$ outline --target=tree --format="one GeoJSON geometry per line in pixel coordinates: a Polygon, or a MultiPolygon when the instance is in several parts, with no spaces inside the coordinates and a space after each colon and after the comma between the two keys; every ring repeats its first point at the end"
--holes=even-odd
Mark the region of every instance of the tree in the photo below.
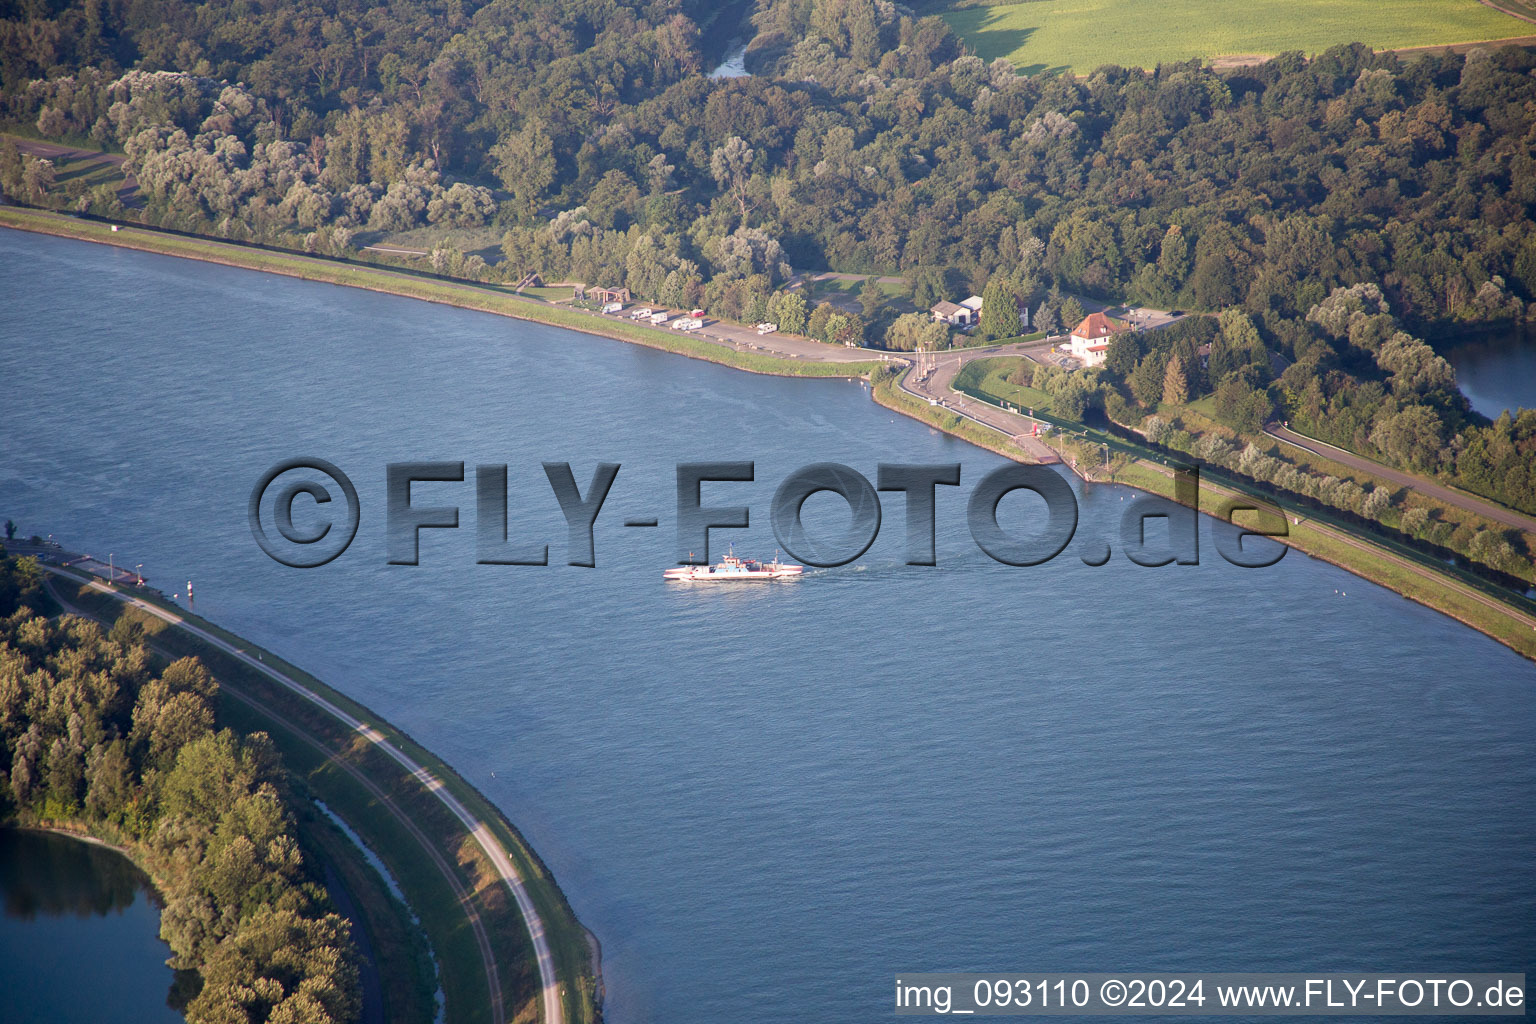
{"type": "Polygon", "coordinates": [[[1183,405],[1189,400],[1189,384],[1180,355],[1174,354],[1168,361],[1163,383],[1162,402],[1171,405],[1183,405]]]}
{"type": "Polygon", "coordinates": [[[1133,395],[1139,404],[1148,408],[1155,406],[1163,396],[1166,366],[1164,353],[1154,351],[1147,354],[1139,363],[1129,378],[1128,382],[1133,395]]]}
{"type": "Polygon", "coordinates": [[[1361,513],[1368,518],[1379,521],[1383,520],[1386,515],[1392,507],[1391,495],[1389,489],[1382,487],[1376,487],[1367,494],[1362,504],[1361,513]]]}
{"type": "Polygon", "coordinates": [[[808,316],[808,306],[803,296],[797,292],[779,291],[769,299],[769,316],[782,332],[798,334],[805,332],[808,316]]]}
{"type": "Polygon", "coordinates": [[[808,319],[805,333],[809,336],[818,340],[826,340],[827,326],[832,316],[838,313],[836,307],[827,302],[821,302],[811,313],[808,319]]]}
{"type": "Polygon", "coordinates": [[[1274,410],[1266,391],[1253,386],[1239,374],[1233,374],[1217,388],[1215,396],[1215,409],[1217,418],[1244,433],[1258,434],[1274,410]]]}
{"type": "Polygon", "coordinates": [[[1079,325],[1086,315],[1080,301],[1074,296],[1067,296],[1062,302],[1060,314],[1064,329],[1071,329],[1079,325]]]}
{"type": "Polygon", "coordinates": [[[918,269],[913,276],[913,303],[920,310],[927,310],[937,303],[946,299],[948,294],[948,284],[945,273],[942,268],[927,266],[918,269]]]}
{"type": "Polygon", "coordinates": [[[16,532],[17,526],[13,520],[7,519],[4,525],[6,540],[13,540],[16,532]]]}
{"type": "Polygon", "coordinates": [[[1384,417],[1370,435],[1371,444],[1384,453],[1393,463],[1424,471],[1433,471],[1439,468],[1443,426],[1434,411],[1424,406],[1415,405],[1384,417]]]}
{"type": "Polygon", "coordinates": [[[48,193],[55,183],[55,169],[52,160],[35,158],[29,155],[23,155],[23,184],[29,198],[34,202],[41,203],[45,201],[48,193]]]}
{"type": "Polygon", "coordinates": [[[532,120],[519,131],[510,133],[489,150],[496,163],[496,172],[503,184],[512,194],[521,214],[534,215],[547,197],[549,188],[555,179],[556,167],[552,141],[542,121],[532,120]]]}
{"type": "Polygon", "coordinates": [[[109,744],[99,745],[91,751],[87,764],[87,790],[85,800],[85,808],[96,816],[105,818],[122,811],[129,801],[132,790],[132,767],[125,741],[115,740],[109,744]]]}
{"type": "Polygon", "coordinates": [[[982,336],[987,339],[1015,338],[1023,333],[1023,326],[1018,312],[1016,299],[1002,278],[994,277],[987,285],[983,294],[983,303],[979,325],[982,336]]]}
{"type": "Polygon", "coordinates": [[[1117,375],[1122,379],[1127,379],[1134,370],[1142,354],[1138,334],[1133,331],[1121,331],[1112,335],[1106,354],[1105,366],[1107,370],[1117,375]]]}
{"type": "Polygon", "coordinates": [[[899,316],[884,333],[885,348],[898,351],[935,351],[949,346],[949,329],[947,324],[933,319],[931,315],[920,311],[899,316]]]}
{"type": "Polygon", "coordinates": [[[747,216],[747,188],[755,152],[741,137],[733,135],[712,153],[710,164],[711,174],[720,188],[733,194],[737,200],[743,225],[747,216]]]}
{"type": "Polygon", "coordinates": [[[873,319],[885,300],[885,295],[876,278],[872,276],[866,279],[860,290],[858,297],[861,309],[866,319],[873,319]]]}
{"type": "Polygon", "coordinates": [[[1049,336],[1055,334],[1060,326],[1060,320],[1055,307],[1050,302],[1042,302],[1036,311],[1035,318],[1035,328],[1049,336]]]}
{"type": "Polygon", "coordinates": [[[673,175],[676,170],[676,166],[668,162],[666,155],[658,152],[648,163],[646,171],[646,179],[652,193],[660,193],[666,191],[671,184],[673,175]]]}

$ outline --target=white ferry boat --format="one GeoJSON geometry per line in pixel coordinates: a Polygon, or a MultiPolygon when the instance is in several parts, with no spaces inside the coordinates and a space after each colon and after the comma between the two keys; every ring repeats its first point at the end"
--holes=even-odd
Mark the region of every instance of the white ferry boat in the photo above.
{"type": "Polygon", "coordinates": [[[796,577],[803,573],[803,566],[783,563],[777,557],[771,562],[735,557],[732,548],[729,554],[713,565],[699,566],[682,566],[666,570],[663,575],[666,580],[689,582],[736,582],[783,579],[796,577]]]}

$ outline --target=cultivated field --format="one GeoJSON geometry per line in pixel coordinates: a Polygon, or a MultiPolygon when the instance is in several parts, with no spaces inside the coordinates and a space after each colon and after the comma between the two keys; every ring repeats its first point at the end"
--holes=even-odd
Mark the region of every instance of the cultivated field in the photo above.
{"type": "Polygon", "coordinates": [[[985,60],[1006,56],[1024,71],[1065,70],[1085,74],[1106,63],[1152,68],[1161,62],[1235,55],[1270,55],[1292,49],[1314,54],[1336,44],[1359,41],[1380,50],[1501,39],[1536,34],[1536,26],[1473,0],[1405,0],[1387,5],[1379,0],[1037,0],[1029,2],[952,9],[942,17],[985,60]]]}

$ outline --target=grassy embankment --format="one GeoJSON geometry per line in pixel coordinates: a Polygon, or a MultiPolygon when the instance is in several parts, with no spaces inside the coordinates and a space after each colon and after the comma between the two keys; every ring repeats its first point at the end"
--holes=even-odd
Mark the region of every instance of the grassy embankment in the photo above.
{"type": "Polygon", "coordinates": [[[1160,63],[1234,55],[1273,55],[1291,49],[1317,54],[1331,46],[1359,41],[1380,50],[1496,40],[1533,35],[1533,25],[1472,0],[1424,0],[1392,6],[1388,17],[1378,0],[1253,0],[1236,6],[1225,0],[1039,0],[1035,2],[956,6],[942,14],[945,21],[985,61],[1004,56],[1025,71],[1063,70],[1086,75],[1105,63],[1152,68],[1160,63]]]}
{"type": "MultiPolygon", "coordinates": [[[[1045,414],[1053,413],[1049,396],[1034,388],[1013,383],[1010,377],[1022,361],[1021,357],[1002,356],[968,363],[954,382],[958,390],[985,400],[1000,400],[1045,414]]],[[[1381,475],[1360,470],[1298,447],[1282,444],[1268,437],[1252,438],[1262,448],[1273,449],[1294,465],[1317,475],[1329,475],[1370,488],[1383,487],[1394,493],[1403,490],[1402,485],[1381,475]]],[[[1245,444],[1249,439],[1215,420],[1214,397],[1206,396],[1196,401],[1180,406],[1159,405],[1155,412],[1165,420],[1182,422],[1186,429],[1196,433],[1212,433],[1245,444]]],[[[1422,507],[1433,512],[1439,519],[1452,524],[1503,531],[1506,527],[1468,510],[1431,499],[1410,491],[1409,505],[1422,507]]],[[[1435,481],[1444,486],[1454,486],[1444,481],[1435,481]]]]}
{"type": "MultiPolygon", "coordinates": [[[[1279,501],[1277,505],[1301,523],[1288,525],[1289,536],[1281,539],[1293,548],[1323,560],[1453,618],[1497,640],[1526,657],[1536,661],[1536,630],[1529,618],[1466,585],[1447,579],[1444,575],[1397,556],[1371,541],[1349,535],[1279,501]]],[[[1116,481],[1172,498],[1172,478],[1148,463],[1138,461],[1117,472],[1116,481]]],[[[1224,500],[1239,493],[1201,479],[1200,510],[1215,515],[1224,500]]]]}
{"type": "Polygon", "coordinates": [[[882,364],[875,360],[847,363],[824,363],[741,351],[671,331],[659,330],[513,294],[508,287],[448,281],[426,273],[376,267],[295,253],[279,252],[207,239],[186,237],[130,224],[113,233],[107,224],[51,212],[0,206],[0,227],[9,227],[192,259],[415,298],[585,332],[769,375],[825,377],[863,377],[882,364]]]}
{"type": "MultiPolygon", "coordinates": [[[[1467,572],[1444,565],[1414,549],[1354,530],[1328,513],[1306,508],[1266,493],[1238,489],[1213,482],[1208,475],[1202,478],[1201,510],[1214,515],[1223,501],[1232,496],[1257,496],[1282,508],[1293,521],[1285,542],[1300,551],[1329,562],[1456,619],[1496,639],[1529,658],[1536,660],[1536,632],[1530,614],[1504,600],[1505,592],[1467,572]]],[[[1003,399],[1015,404],[1033,392],[1006,381],[1015,361],[1002,359],[971,362],[956,379],[956,388],[973,398],[999,405],[1003,399]]],[[[1114,473],[1114,481],[1172,498],[1172,477],[1153,460],[1161,456],[1112,436],[1088,432],[1131,459],[1114,473]]],[[[1036,405],[1035,412],[1054,421],[1047,408],[1036,405]]],[[[940,411],[904,396],[929,413],[940,411]]],[[[988,445],[995,451],[1018,457],[1005,448],[988,445]]]]}
{"type": "MultiPolygon", "coordinates": [[[[124,614],[142,622],[154,645],[170,657],[196,655],[221,682],[219,714],[233,725],[270,732],[291,771],[303,778],[310,792],[346,822],[391,871],[436,954],[449,1022],[490,1020],[490,998],[476,937],[455,891],[416,837],[348,768],[370,780],[432,841],[440,857],[455,870],[459,886],[470,894],[492,947],[509,1020],[532,1021],[539,1017],[539,976],[527,930],[514,901],[477,844],[444,806],[399,764],[323,710],[200,639],[85,586],[65,596],[73,604],[109,622],[124,614]],[[320,740],[320,751],[303,735],[320,740]]],[[[374,727],[436,778],[494,833],[516,865],[544,925],[562,987],[566,1017],[573,1024],[588,1024],[598,1019],[596,979],[588,937],[546,867],[499,811],[444,763],[364,707],[273,655],[154,595],[134,591],[133,596],[158,605],[251,654],[374,727]]],[[[430,983],[408,950],[412,928],[401,923],[398,902],[378,892],[377,875],[357,856],[348,879],[363,871],[376,882],[359,890],[374,947],[385,964],[385,997],[419,1009],[423,995],[430,1003],[430,983]],[[389,978],[389,967],[403,966],[403,978],[389,978]]],[[[334,835],[328,852],[341,855],[346,838],[334,835]]],[[[386,1013],[388,1020],[422,1018],[386,1013]]]]}
{"type": "MultiPolygon", "coordinates": [[[[1394,494],[1404,490],[1403,485],[1382,475],[1353,467],[1295,445],[1281,443],[1267,436],[1253,439],[1261,448],[1267,448],[1287,461],[1316,475],[1331,476],[1371,488],[1384,487],[1394,494]]],[[[1192,432],[1213,432],[1233,440],[1250,441],[1215,419],[1213,396],[1206,397],[1184,406],[1159,406],[1157,412],[1166,420],[1177,418],[1192,432]]],[[[1404,502],[1409,507],[1421,507],[1430,512],[1439,520],[1457,526],[1466,525],[1474,529],[1483,528],[1503,532],[1510,528],[1465,508],[1437,501],[1409,489],[1404,502]]],[[[1497,502],[1457,487],[1453,481],[1433,479],[1434,483],[1481,501],[1497,502]]],[[[1536,542],[1536,534],[1527,534],[1528,542],[1536,542]]],[[[1536,575],[1526,577],[1536,582],[1536,575]]]]}
{"type": "Polygon", "coordinates": [[[957,390],[974,391],[1025,409],[1045,413],[1052,412],[1051,397],[1045,392],[1028,385],[1018,384],[1011,379],[1015,370],[1025,364],[1033,366],[1033,362],[1020,357],[1002,357],[973,360],[961,369],[954,383],[957,390]]]}
{"type": "MultiPolygon", "coordinates": [[[[426,299],[600,334],[762,373],[815,376],[851,376],[869,374],[882,363],[833,364],[804,363],[741,352],[689,338],[674,338],[622,322],[600,320],[587,314],[525,300],[493,288],[445,282],[438,279],[291,254],[269,252],[198,239],[186,239],[137,227],[114,235],[103,225],[62,215],[0,207],[0,226],[10,226],[200,259],[426,299]]],[[[1421,580],[1411,587],[1394,585],[1390,573],[1378,572],[1363,552],[1339,549],[1330,561],[1449,614],[1501,640],[1530,657],[1536,658],[1536,643],[1508,624],[1510,613],[1486,609],[1478,602],[1463,615],[1451,610],[1452,600],[1437,598],[1438,587],[1421,580]]],[[[895,388],[892,381],[883,381],[873,389],[873,398],[881,404],[992,451],[1017,459],[1025,457],[1002,432],[965,419],[949,411],[933,407],[895,388]]],[[[1112,451],[1137,458],[1143,455],[1121,440],[1105,437],[1112,451]]],[[[1123,482],[1142,486],[1124,471],[1118,475],[1123,482]]],[[[1304,546],[1293,537],[1293,547],[1327,557],[1304,546]]],[[[973,391],[973,397],[990,398],[973,391]]]]}

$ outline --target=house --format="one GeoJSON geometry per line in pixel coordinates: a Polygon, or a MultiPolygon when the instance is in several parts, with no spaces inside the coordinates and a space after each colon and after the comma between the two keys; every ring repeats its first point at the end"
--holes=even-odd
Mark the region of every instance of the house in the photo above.
{"type": "Polygon", "coordinates": [[[976,311],[963,305],[945,301],[941,301],[930,308],[930,312],[935,320],[948,323],[953,326],[968,327],[976,321],[976,311]]]}
{"type": "Polygon", "coordinates": [[[981,310],[985,300],[979,296],[973,295],[961,301],[960,305],[972,311],[974,315],[975,319],[979,320],[981,310]]]}
{"type": "Polygon", "coordinates": [[[1100,311],[1087,315],[1072,331],[1067,348],[1071,355],[1083,361],[1085,366],[1094,366],[1103,364],[1107,356],[1108,347],[1113,335],[1129,329],[1123,325],[1117,324],[1100,311]]]}

